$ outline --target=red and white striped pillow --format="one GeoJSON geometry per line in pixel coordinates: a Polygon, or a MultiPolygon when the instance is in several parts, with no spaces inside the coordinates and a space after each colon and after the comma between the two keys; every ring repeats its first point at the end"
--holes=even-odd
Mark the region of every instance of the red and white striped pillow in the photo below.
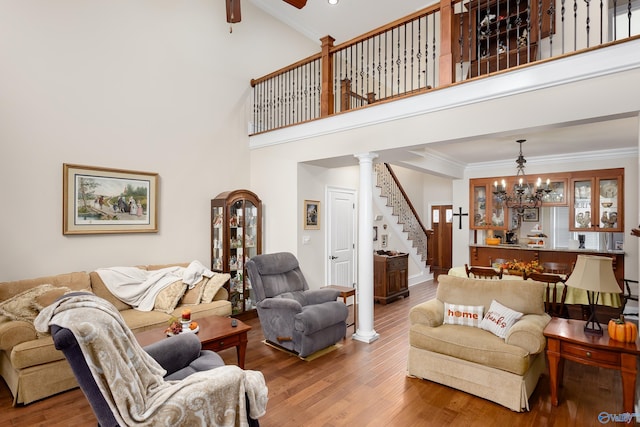
{"type": "Polygon", "coordinates": [[[490,332],[501,338],[505,338],[508,331],[523,315],[523,313],[518,312],[507,307],[494,300],[493,300],[488,310],[480,324],[481,328],[490,332]]]}

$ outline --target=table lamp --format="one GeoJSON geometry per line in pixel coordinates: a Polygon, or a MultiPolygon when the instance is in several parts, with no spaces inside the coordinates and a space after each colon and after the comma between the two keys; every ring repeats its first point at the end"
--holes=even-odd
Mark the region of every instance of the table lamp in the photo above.
{"type": "Polygon", "coordinates": [[[570,276],[566,282],[566,286],[584,290],[587,292],[588,301],[590,309],[590,316],[584,328],[585,333],[602,335],[603,331],[602,326],[598,323],[595,312],[596,307],[600,293],[622,293],[618,284],[613,271],[613,259],[609,257],[586,255],[578,255],[574,269],[570,276]]]}

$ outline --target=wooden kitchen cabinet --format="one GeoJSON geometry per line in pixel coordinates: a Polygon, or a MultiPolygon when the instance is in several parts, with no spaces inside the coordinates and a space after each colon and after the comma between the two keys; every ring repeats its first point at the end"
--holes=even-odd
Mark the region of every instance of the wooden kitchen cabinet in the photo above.
{"type": "MultiPolygon", "coordinates": [[[[551,191],[543,197],[541,206],[569,206],[569,231],[624,232],[624,168],[611,169],[579,171],[551,174],[543,174],[527,177],[531,185],[540,177],[544,183],[549,178],[551,191]]],[[[493,194],[496,182],[502,185],[503,180],[509,192],[515,183],[515,176],[498,177],[470,179],[470,214],[469,227],[473,230],[508,230],[510,213],[493,194]]]]}
{"type": "Polygon", "coordinates": [[[623,181],[624,169],[612,169],[589,171],[585,173],[574,173],[570,181],[571,196],[569,230],[574,231],[595,231],[620,232],[624,231],[623,181]]]}
{"type": "MultiPolygon", "coordinates": [[[[491,178],[484,178],[480,179],[470,179],[470,204],[471,208],[470,229],[476,229],[508,230],[508,213],[501,203],[493,193],[495,180],[491,178]]],[[[505,185],[510,186],[509,181],[505,185]]]]}
{"type": "Polygon", "coordinates": [[[391,252],[388,254],[374,254],[374,301],[384,304],[400,297],[409,297],[408,278],[408,254],[404,253],[395,253],[391,252]]]}

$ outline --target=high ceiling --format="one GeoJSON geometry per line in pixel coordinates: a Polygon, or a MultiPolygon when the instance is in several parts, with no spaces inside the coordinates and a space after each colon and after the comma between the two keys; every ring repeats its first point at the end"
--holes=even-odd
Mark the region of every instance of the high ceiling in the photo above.
{"type": "Polygon", "coordinates": [[[339,44],[361,35],[437,2],[433,0],[339,0],[338,5],[330,5],[327,0],[308,0],[306,6],[302,9],[298,9],[280,0],[249,0],[255,5],[320,44],[320,38],[329,35],[335,39],[335,44],[339,44]]]}
{"type": "MultiPolygon", "coordinates": [[[[593,123],[580,123],[559,128],[530,130],[525,134],[512,135],[508,134],[492,135],[473,139],[473,144],[463,141],[430,144],[428,149],[444,157],[455,158],[459,163],[468,164],[515,159],[518,152],[517,139],[528,139],[523,149],[526,157],[567,156],[576,153],[592,152],[606,149],[638,149],[638,116],[630,117],[613,117],[593,123]]],[[[301,11],[280,0],[249,0],[256,6],[315,41],[327,35],[334,37],[337,45],[433,4],[433,0],[340,0],[337,5],[331,5],[325,0],[308,0],[307,4],[301,11]]]]}

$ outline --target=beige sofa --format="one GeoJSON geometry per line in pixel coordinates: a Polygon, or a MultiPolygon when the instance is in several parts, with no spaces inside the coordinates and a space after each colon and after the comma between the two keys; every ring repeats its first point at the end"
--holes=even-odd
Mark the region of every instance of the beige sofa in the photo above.
{"type": "MultiPolygon", "coordinates": [[[[17,300],[23,305],[37,311],[47,305],[63,293],[71,291],[89,291],[111,302],[120,312],[129,327],[135,332],[157,327],[168,326],[170,317],[179,317],[185,306],[190,307],[193,320],[211,315],[228,316],[232,313],[227,291],[222,285],[230,276],[226,274],[216,274],[208,283],[216,288],[209,288],[210,293],[215,293],[211,302],[192,304],[202,293],[204,289],[201,285],[185,293],[172,291],[168,298],[173,298],[172,302],[148,312],[136,310],[118,299],[110,293],[98,274],[94,272],[78,272],[61,274],[54,276],[0,283],[0,374],[8,386],[14,397],[14,404],[26,404],[78,386],[70,367],[61,352],[55,349],[50,335],[38,336],[31,320],[20,320],[14,316],[8,317],[7,312],[10,303],[14,305],[17,300]],[[25,301],[19,300],[20,295],[26,295],[25,301]],[[176,309],[170,310],[177,301],[176,309]]],[[[153,270],[175,265],[187,267],[188,263],[181,264],[137,266],[142,269],[153,270]]]]}
{"type": "Polygon", "coordinates": [[[545,357],[544,352],[546,341],[542,331],[551,318],[544,310],[544,283],[529,281],[524,281],[473,279],[440,275],[436,298],[413,307],[410,311],[410,321],[408,367],[408,376],[425,379],[449,386],[492,401],[518,412],[529,409],[528,400],[545,368],[545,357]],[[484,306],[484,314],[489,308],[494,299],[503,305],[524,314],[508,331],[504,339],[486,330],[477,327],[455,324],[443,324],[445,303],[472,306],[484,306]]]}

